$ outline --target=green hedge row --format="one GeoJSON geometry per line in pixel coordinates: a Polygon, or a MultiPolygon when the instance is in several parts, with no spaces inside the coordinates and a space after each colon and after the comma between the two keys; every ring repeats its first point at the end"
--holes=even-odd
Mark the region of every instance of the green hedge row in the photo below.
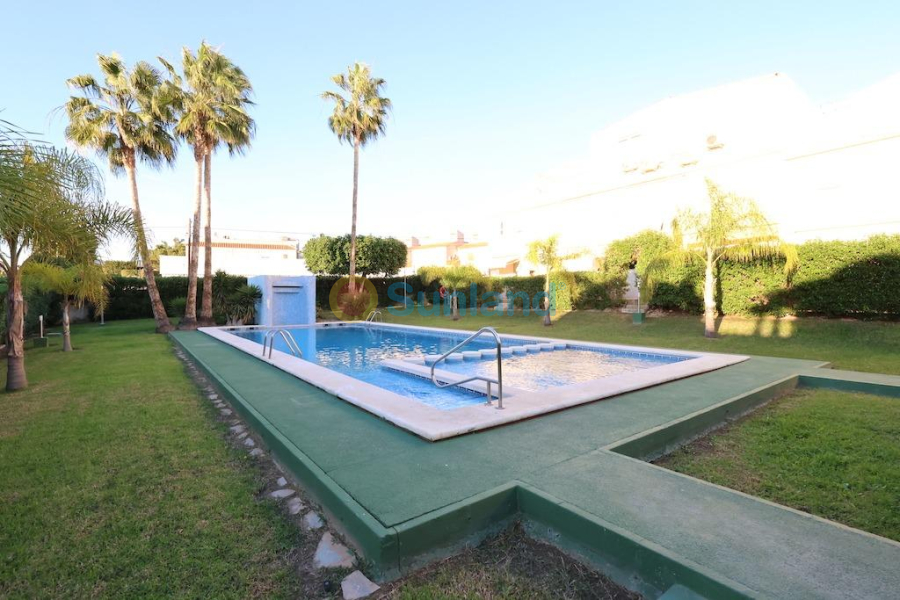
{"type": "MultiPolygon", "coordinates": [[[[105,314],[105,319],[110,320],[144,318],[152,318],[152,311],[145,279],[141,277],[114,276],[109,285],[109,301],[105,314]]],[[[175,276],[165,277],[157,276],[156,280],[162,301],[171,317],[177,317],[182,315],[172,314],[171,301],[187,296],[188,278],[185,276],[175,276]]],[[[247,277],[217,274],[218,280],[230,290],[247,284],[247,277]]],[[[202,276],[198,282],[198,305],[202,297],[203,281],[202,276]]]]}
{"type": "MultiPolygon", "coordinates": [[[[812,241],[797,246],[801,265],[789,282],[784,273],[782,261],[762,261],[750,264],[723,262],[718,271],[717,294],[720,311],[724,314],[758,315],[763,314],[806,314],[836,317],[900,317],[900,235],[878,235],[863,241],[812,241]]],[[[673,269],[659,277],[650,303],[652,307],[697,312],[702,310],[703,269],[698,264],[673,269]]]]}

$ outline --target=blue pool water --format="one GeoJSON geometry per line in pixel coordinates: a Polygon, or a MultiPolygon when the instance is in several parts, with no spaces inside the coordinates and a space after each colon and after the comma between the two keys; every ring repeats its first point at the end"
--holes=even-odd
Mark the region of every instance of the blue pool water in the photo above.
{"type": "MultiPolygon", "coordinates": [[[[430,331],[423,329],[410,330],[358,324],[326,327],[290,328],[291,333],[302,351],[305,360],[435,407],[447,410],[484,402],[484,395],[457,388],[438,388],[426,379],[384,368],[380,363],[387,359],[422,358],[425,354],[444,354],[469,334],[430,331]]],[[[529,390],[537,390],[583,382],[611,375],[685,360],[690,357],[577,347],[567,349],[503,357],[504,385],[529,390]]],[[[440,369],[467,374],[496,375],[495,360],[476,360],[441,363],[440,369]]],[[[495,347],[491,336],[484,336],[466,345],[465,350],[489,349],[495,347]]],[[[230,333],[262,344],[265,330],[236,331],[230,333]]],[[[538,341],[504,338],[503,347],[530,344],[538,341]]],[[[280,336],[275,337],[275,348],[288,353],[287,346],[280,336]]]]}

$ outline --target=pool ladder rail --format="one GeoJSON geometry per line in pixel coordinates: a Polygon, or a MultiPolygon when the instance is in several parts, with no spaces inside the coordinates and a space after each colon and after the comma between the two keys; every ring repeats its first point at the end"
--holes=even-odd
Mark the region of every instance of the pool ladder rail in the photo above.
{"type": "Polygon", "coordinates": [[[266,332],[263,345],[262,356],[271,360],[275,337],[280,334],[282,338],[285,342],[290,352],[293,356],[303,358],[302,352],[292,335],[287,329],[271,329],[266,332]],[[266,350],[268,346],[268,356],[266,356],[266,350]]]}
{"type": "Polygon", "coordinates": [[[383,322],[383,315],[381,311],[376,309],[372,309],[368,314],[365,321],[370,323],[379,322],[383,322]]]}
{"type": "Polygon", "coordinates": [[[432,383],[441,388],[461,385],[476,380],[485,382],[487,387],[487,405],[491,405],[492,401],[491,385],[496,383],[498,390],[498,401],[496,409],[503,410],[503,389],[501,353],[502,347],[502,341],[496,330],[490,327],[483,327],[432,362],[430,372],[432,383]],[[496,379],[479,375],[452,382],[442,383],[435,378],[435,367],[439,363],[484,333],[492,334],[496,344],[497,375],[496,379]]]}

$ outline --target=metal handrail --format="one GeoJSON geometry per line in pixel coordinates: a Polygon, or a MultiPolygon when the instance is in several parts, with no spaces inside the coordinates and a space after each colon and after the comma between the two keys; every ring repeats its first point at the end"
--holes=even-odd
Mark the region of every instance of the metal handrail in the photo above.
{"type": "Polygon", "coordinates": [[[367,322],[376,322],[376,320],[383,322],[383,316],[381,311],[376,309],[372,309],[368,314],[365,320],[367,322]]]}
{"type": "Polygon", "coordinates": [[[502,364],[501,357],[502,341],[496,330],[490,327],[483,327],[442,355],[432,363],[430,373],[432,382],[439,388],[444,388],[452,386],[458,386],[473,381],[479,380],[485,382],[487,386],[487,404],[490,405],[492,401],[491,384],[496,384],[498,387],[498,402],[497,409],[503,410],[503,402],[502,364]],[[465,379],[452,382],[442,383],[437,380],[435,376],[435,369],[438,363],[444,360],[451,354],[455,352],[472,341],[483,333],[490,333],[494,338],[496,343],[497,357],[497,378],[493,379],[488,377],[476,375],[465,379]]]}
{"type": "Polygon", "coordinates": [[[275,336],[280,334],[292,355],[301,358],[303,357],[302,352],[292,335],[287,329],[271,329],[265,333],[262,354],[265,359],[266,355],[266,349],[268,345],[268,359],[271,360],[275,336]]]}

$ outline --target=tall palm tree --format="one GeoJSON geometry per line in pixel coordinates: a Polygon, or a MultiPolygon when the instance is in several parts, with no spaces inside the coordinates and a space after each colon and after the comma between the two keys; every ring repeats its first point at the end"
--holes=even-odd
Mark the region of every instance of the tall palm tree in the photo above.
{"type": "Polygon", "coordinates": [[[559,253],[558,235],[553,235],[546,239],[530,242],[526,259],[531,263],[545,267],[544,306],[543,326],[551,326],[552,322],[550,314],[551,300],[550,296],[551,292],[550,285],[553,271],[562,269],[564,261],[578,258],[583,255],[583,252],[576,252],[564,255],[559,253]]]}
{"type": "Polygon", "coordinates": [[[673,223],[673,235],[676,248],[674,256],[683,262],[696,262],[705,266],[704,292],[704,333],[706,337],[717,337],[716,319],[717,313],[715,293],[717,265],[723,260],[742,262],[750,262],[761,259],[780,257],[785,259],[785,272],[789,275],[795,271],[799,261],[796,248],[780,239],[775,229],[752,200],[721,191],[713,182],[707,179],[707,191],[710,204],[708,212],[699,213],[689,210],[681,210],[673,223]]]}
{"type": "Polygon", "coordinates": [[[81,308],[87,301],[102,311],[106,306],[108,299],[108,291],[106,287],[110,277],[96,261],[88,260],[78,263],[64,266],[47,262],[33,262],[24,269],[26,283],[42,290],[57,293],[62,297],[62,324],[63,352],[72,351],[70,320],[70,307],[81,308]]]}
{"type": "Polygon", "coordinates": [[[27,386],[24,357],[24,303],[22,289],[22,272],[37,255],[54,256],[73,261],[83,261],[95,255],[99,244],[117,233],[133,232],[132,216],[130,212],[104,201],[102,179],[97,169],[88,159],[67,151],[36,144],[9,136],[0,126],[0,270],[7,279],[7,391],[16,390],[27,386]]]}
{"type": "Polygon", "coordinates": [[[329,126],[341,143],[345,141],[353,145],[354,158],[350,259],[349,272],[349,285],[351,294],[355,292],[356,256],[359,156],[360,149],[385,132],[387,116],[392,106],[390,99],[380,95],[386,83],[384,79],[372,77],[369,66],[358,62],[348,68],[346,74],[342,73],[333,76],[332,80],[346,95],[328,90],[322,94],[323,99],[332,101],[334,105],[333,113],[328,120],[329,126]]]}
{"type": "Polygon", "coordinates": [[[90,73],[68,79],[68,85],[83,95],[71,97],[64,107],[70,122],[66,130],[66,137],[80,147],[90,148],[108,159],[113,174],[126,173],[130,185],[135,238],[138,253],[142,261],[157,332],[167,333],[171,327],[157,287],[141,212],[136,175],[138,161],[152,167],[175,160],[176,146],[167,126],[172,119],[173,99],[167,95],[159,72],[146,62],[138,62],[130,71],[118,55],[98,55],[98,61],[103,78],[100,82],[90,73]]]}
{"type": "Polygon", "coordinates": [[[180,327],[195,328],[198,324],[213,325],[212,294],[211,175],[211,157],[216,149],[224,143],[231,154],[242,153],[248,148],[255,131],[255,124],[246,109],[254,103],[250,99],[253,89],[245,73],[221,53],[203,41],[195,55],[188,47],[182,50],[183,78],[179,76],[173,66],[164,59],[159,58],[170,74],[170,82],[178,89],[179,109],[175,132],[192,147],[196,166],[196,177],[191,259],[189,263],[189,284],[185,315],[180,327]],[[200,319],[196,319],[196,307],[201,211],[204,223],[204,283],[200,319]]]}

